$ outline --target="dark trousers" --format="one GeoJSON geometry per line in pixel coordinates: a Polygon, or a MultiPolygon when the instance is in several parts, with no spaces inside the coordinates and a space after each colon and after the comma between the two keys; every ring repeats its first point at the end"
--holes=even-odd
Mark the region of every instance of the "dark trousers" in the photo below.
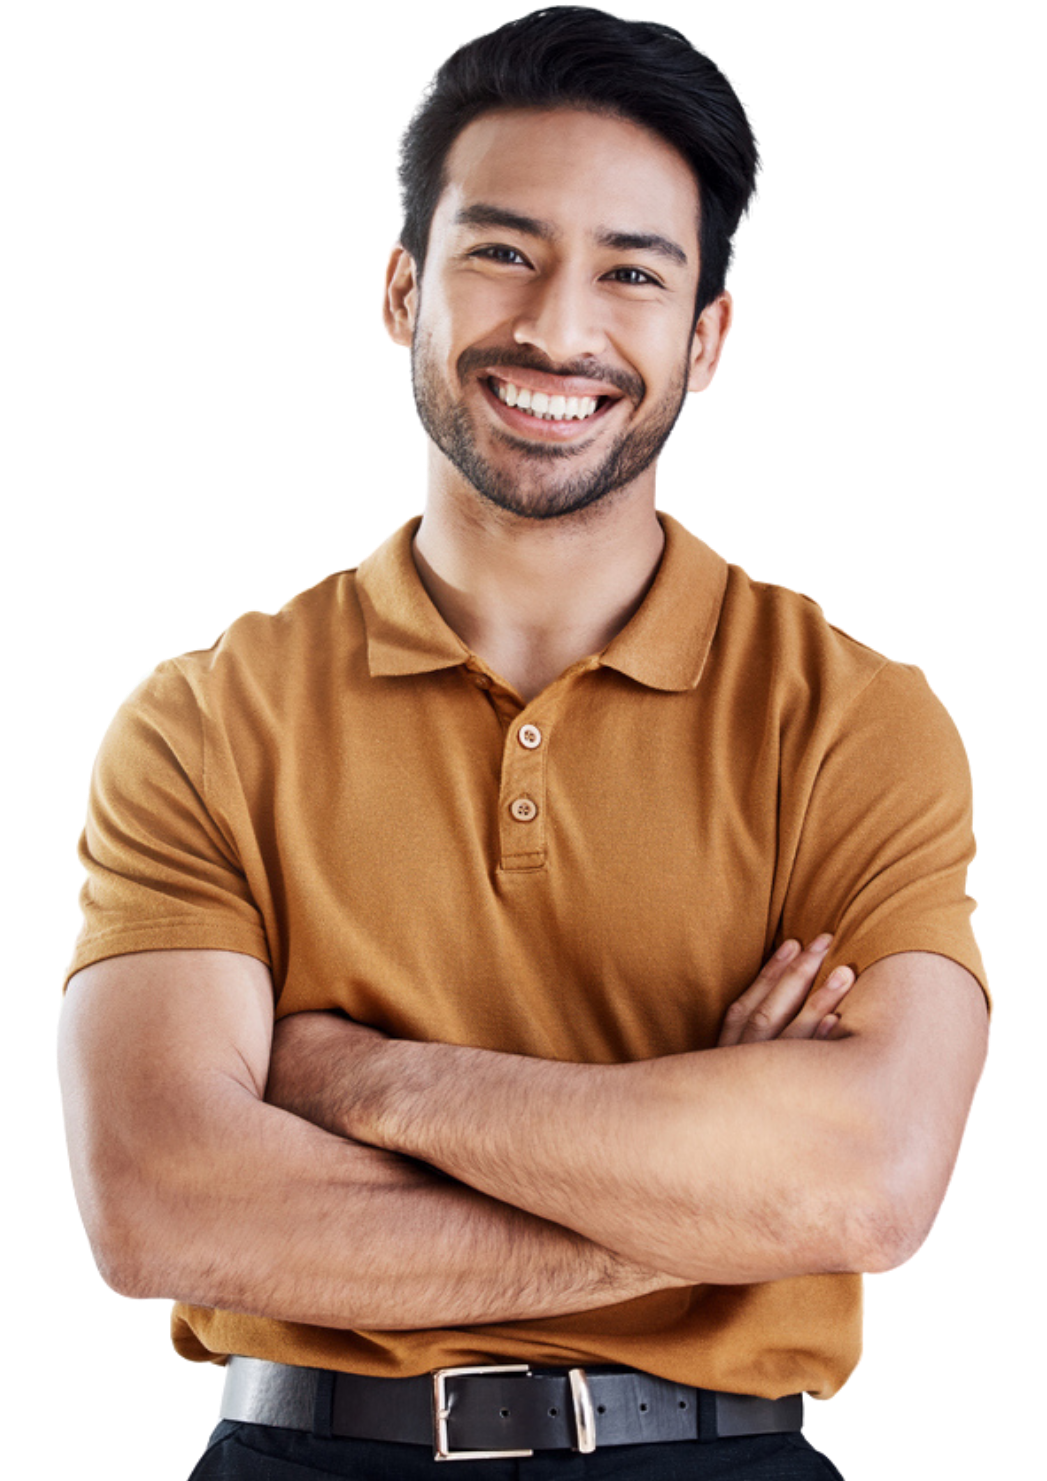
{"type": "Polygon", "coordinates": [[[843,1481],[837,1469],[797,1433],[700,1442],[680,1442],[604,1448],[587,1455],[563,1452],[546,1452],[521,1460],[438,1462],[421,1446],[320,1437],[291,1430],[223,1421],[213,1433],[209,1447],[189,1481],[340,1481],[489,1481],[843,1481]]]}

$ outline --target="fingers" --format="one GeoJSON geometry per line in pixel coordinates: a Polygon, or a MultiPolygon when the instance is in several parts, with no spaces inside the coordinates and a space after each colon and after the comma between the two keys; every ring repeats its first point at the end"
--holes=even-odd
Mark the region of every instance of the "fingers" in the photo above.
{"type": "Polygon", "coordinates": [[[787,940],[764,967],[751,985],[727,1011],[719,1042],[723,1046],[775,1037],[801,1008],[831,942],[831,936],[823,933],[804,951],[796,940],[787,940]]]}
{"type": "Polygon", "coordinates": [[[833,940],[827,933],[816,938],[804,951],[796,941],[786,941],[765,966],[753,983],[728,1010],[718,1042],[719,1046],[757,1042],[783,1037],[810,1038],[827,1036],[836,1025],[835,1011],[855,979],[849,968],[839,968],[812,994],[811,989],[833,940]]]}
{"type": "Polygon", "coordinates": [[[840,1019],[835,1011],[855,981],[854,971],[847,967],[838,967],[830,975],[825,982],[808,995],[801,1009],[776,1037],[783,1038],[824,1038],[829,1036],[840,1019]]]}

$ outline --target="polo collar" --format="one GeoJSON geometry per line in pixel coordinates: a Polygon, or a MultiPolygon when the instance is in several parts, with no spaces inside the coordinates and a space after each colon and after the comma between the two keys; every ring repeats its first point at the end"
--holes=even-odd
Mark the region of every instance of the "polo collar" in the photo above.
{"type": "MultiPolygon", "coordinates": [[[[652,585],[634,616],[597,657],[600,664],[624,674],[647,687],[672,692],[687,691],[698,683],[715,633],[726,587],[728,568],[723,560],[670,516],[660,514],[666,545],[652,585]]],[[[424,588],[413,559],[412,542],[422,520],[416,516],[359,565],[356,584],[366,630],[369,671],[374,678],[431,672],[465,663],[474,655],[441,617],[424,588]]]]}
{"type": "Polygon", "coordinates": [[[413,559],[411,544],[422,521],[419,515],[398,530],[358,567],[356,585],[365,623],[369,669],[372,677],[398,676],[430,672],[460,664],[471,656],[467,647],[448,626],[425,591],[413,559]]]}
{"type": "Polygon", "coordinates": [[[719,621],[728,579],[728,563],[670,516],[658,514],[665,534],[665,547],[654,581],[636,613],[600,654],[600,662],[651,688],[679,693],[694,688],[700,679],[719,621]]]}

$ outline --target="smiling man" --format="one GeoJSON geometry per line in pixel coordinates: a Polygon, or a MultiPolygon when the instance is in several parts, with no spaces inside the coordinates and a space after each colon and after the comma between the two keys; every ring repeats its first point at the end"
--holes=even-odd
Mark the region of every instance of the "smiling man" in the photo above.
{"type": "Polygon", "coordinates": [[[449,313],[442,320],[419,304],[416,258],[402,245],[392,259],[389,327],[398,340],[414,335],[416,399],[426,432],[472,490],[511,514],[540,519],[576,514],[647,474],[682,408],[686,393],[707,383],[729,318],[729,300],[719,294],[694,333],[698,283],[698,187],[694,174],[676,150],[632,121],[562,107],[552,111],[506,110],[481,116],[456,139],[447,162],[448,182],[433,217],[426,253],[428,279],[437,276],[449,313]],[[440,332],[452,327],[463,344],[440,344],[440,332]],[[493,448],[484,455],[478,446],[481,426],[493,448]]]}
{"type": "Polygon", "coordinates": [[[164,663],[123,707],[100,753],[82,851],[89,875],[63,1022],[62,1061],[74,1179],[102,1273],[119,1291],[175,1299],[174,1344],[189,1359],[228,1361],[223,1417],[195,1477],[410,1477],[469,1458],[473,1476],[799,1478],[838,1474],[801,1436],[802,1392],[832,1395],[858,1360],[861,1272],[891,1268],[919,1246],[943,1197],[984,1053],[987,1014],[963,877],[973,849],[966,763],[953,728],[917,671],[888,661],[832,628],[810,600],[752,581],[655,508],[656,461],[688,394],[710,384],[730,325],[729,243],[754,185],[756,147],[738,99],[717,69],[673,30],[568,7],[538,12],[462,49],[445,64],[404,139],[404,227],[388,271],[384,313],[393,340],[411,349],[416,404],[431,445],[426,510],[360,566],[298,597],[273,618],[249,613],[209,650],[164,663]]]}

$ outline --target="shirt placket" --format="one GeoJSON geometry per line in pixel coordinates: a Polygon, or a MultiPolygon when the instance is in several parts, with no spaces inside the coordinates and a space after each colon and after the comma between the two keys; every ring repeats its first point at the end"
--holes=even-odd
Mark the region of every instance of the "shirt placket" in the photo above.
{"type": "Polygon", "coordinates": [[[507,686],[473,655],[464,666],[472,681],[486,696],[497,716],[504,737],[498,806],[499,872],[518,872],[544,869],[547,858],[546,816],[547,812],[546,764],[552,709],[549,690],[531,705],[524,705],[516,691],[507,686]]]}
{"type": "Polygon", "coordinates": [[[550,734],[550,719],[542,714],[540,701],[533,709],[529,706],[510,720],[505,734],[499,803],[500,871],[516,871],[540,869],[545,866],[547,855],[547,806],[546,763],[550,734]]]}

